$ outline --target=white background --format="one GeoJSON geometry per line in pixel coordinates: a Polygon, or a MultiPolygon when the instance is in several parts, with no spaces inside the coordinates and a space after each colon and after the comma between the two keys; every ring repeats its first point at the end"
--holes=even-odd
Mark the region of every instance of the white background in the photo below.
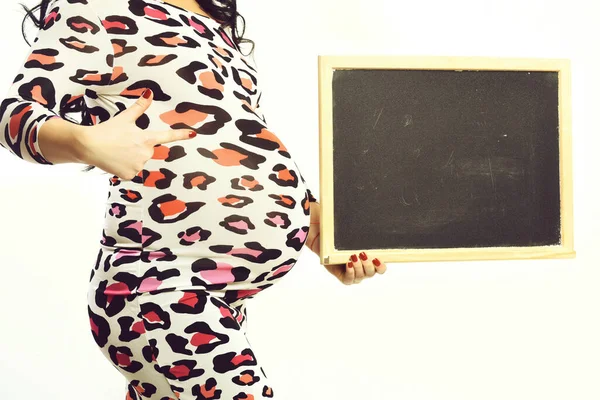
{"type": "MultiPolygon", "coordinates": [[[[600,169],[599,144],[600,14],[594,1],[523,0],[389,1],[310,0],[298,1],[253,0],[240,2],[239,10],[248,23],[245,36],[256,42],[255,58],[264,95],[262,103],[270,129],[280,137],[295,158],[314,194],[319,198],[317,54],[375,54],[571,58],[573,78],[573,141],[576,260],[562,260],[408,263],[389,264],[387,273],[350,287],[342,285],[323,269],[317,257],[305,248],[297,265],[281,282],[256,297],[249,305],[249,336],[258,359],[264,367],[279,400],[335,400],[382,399],[432,400],[600,400],[600,249],[598,173],[600,169]]],[[[89,330],[86,306],[86,285],[96,256],[107,190],[107,175],[80,172],[83,164],[44,166],[25,163],[0,148],[0,313],[0,399],[104,400],[125,398],[124,380],[98,350],[89,330]]],[[[0,21],[2,59],[0,89],[5,93],[29,50],[19,31],[23,13],[15,0],[4,0],[0,21]]]]}

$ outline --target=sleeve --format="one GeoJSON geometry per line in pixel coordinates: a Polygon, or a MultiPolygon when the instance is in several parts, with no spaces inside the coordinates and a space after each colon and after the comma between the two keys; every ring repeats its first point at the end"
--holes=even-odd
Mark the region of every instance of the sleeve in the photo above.
{"type": "Polygon", "coordinates": [[[93,0],[85,2],[66,0],[56,0],[54,7],[50,8],[24,62],[13,81],[5,97],[0,104],[0,145],[16,156],[28,162],[53,165],[43,156],[38,143],[38,133],[43,123],[53,118],[63,118],[75,123],[82,124],[68,115],[78,111],[82,116],[85,109],[84,93],[88,90],[96,92],[99,87],[108,86],[112,81],[114,56],[112,42],[100,19],[94,9],[93,0]]]}
{"type": "Polygon", "coordinates": [[[310,190],[310,189],[307,188],[307,192],[309,197],[309,202],[316,202],[318,203],[317,199],[315,198],[310,190]]]}
{"type": "MultiPolygon", "coordinates": [[[[315,198],[310,189],[306,183],[306,181],[303,176],[301,172],[300,173],[300,178],[305,185],[307,185],[307,193],[309,201],[310,202],[314,202],[318,203],[318,202],[317,198],[315,198]]],[[[297,164],[295,163],[297,168],[299,168],[297,164]]]]}
{"type": "Polygon", "coordinates": [[[261,107],[261,103],[260,101],[262,97],[262,91],[261,91],[258,97],[257,104],[254,110],[253,110],[256,115],[262,120],[265,125],[267,124],[265,116],[261,107]]]}

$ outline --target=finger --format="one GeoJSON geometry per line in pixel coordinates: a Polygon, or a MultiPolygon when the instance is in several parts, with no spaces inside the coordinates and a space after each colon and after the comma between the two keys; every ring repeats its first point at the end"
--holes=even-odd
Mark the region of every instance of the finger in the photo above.
{"type": "Polygon", "coordinates": [[[176,130],[170,130],[154,132],[149,133],[149,139],[154,145],[167,143],[180,140],[188,139],[193,137],[196,135],[195,131],[187,129],[178,129],[176,130]]]}
{"type": "Polygon", "coordinates": [[[380,261],[379,259],[375,258],[373,260],[373,265],[375,266],[376,270],[377,273],[382,274],[387,270],[387,268],[386,264],[380,261]]]}
{"type": "Polygon", "coordinates": [[[354,282],[355,278],[354,266],[352,262],[352,261],[349,260],[346,264],[346,270],[343,276],[342,281],[345,285],[350,285],[354,282]]]}
{"type": "Polygon", "coordinates": [[[151,104],[153,99],[153,93],[151,89],[146,89],[138,99],[130,106],[122,112],[119,115],[133,122],[135,122],[148,108],[151,104]]]}
{"type": "Polygon", "coordinates": [[[365,252],[360,252],[359,256],[362,261],[363,269],[364,267],[365,274],[367,277],[371,277],[375,275],[376,273],[375,268],[373,264],[371,259],[369,258],[365,252]]]}
{"type": "Polygon", "coordinates": [[[365,277],[365,273],[362,264],[359,260],[356,254],[352,254],[351,258],[354,268],[355,280],[354,278],[355,283],[359,283],[365,277]]]}

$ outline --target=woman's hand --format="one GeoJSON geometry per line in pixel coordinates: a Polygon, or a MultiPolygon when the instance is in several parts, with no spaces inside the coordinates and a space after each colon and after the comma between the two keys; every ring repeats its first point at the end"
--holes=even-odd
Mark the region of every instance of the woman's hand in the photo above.
{"type": "MultiPolygon", "coordinates": [[[[387,267],[384,263],[375,258],[371,259],[365,252],[361,252],[358,257],[355,253],[351,256],[346,264],[325,264],[324,267],[333,275],[344,284],[348,285],[360,283],[363,279],[373,277],[376,273],[382,274],[386,271],[387,267]]],[[[320,204],[317,202],[310,202],[310,226],[307,239],[305,243],[309,249],[320,257],[320,204]]]]}
{"type": "Polygon", "coordinates": [[[141,97],[132,105],[116,116],[99,124],[91,126],[85,126],[82,132],[81,137],[83,151],[82,162],[96,166],[104,171],[117,176],[122,179],[131,180],[143,169],[146,162],[154,156],[154,145],[195,137],[195,131],[188,129],[182,129],[159,131],[149,131],[141,129],[136,125],[136,121],[149,107],[153,98],[152,90],[148,89],[145,93],[147,98],[141,97]]]}
{"type": "Polygon", "coordinates": [[[361,252],[358,257],[355,253],[351,256],[346,264],[326,264],[324,265],[327,270],[345,285],[358,284],[364,279],[372,277],[376,274],[383,274],[387,268],[385,263],[381,262],[376,258],[370,258],[365,252],[361,252]]]}

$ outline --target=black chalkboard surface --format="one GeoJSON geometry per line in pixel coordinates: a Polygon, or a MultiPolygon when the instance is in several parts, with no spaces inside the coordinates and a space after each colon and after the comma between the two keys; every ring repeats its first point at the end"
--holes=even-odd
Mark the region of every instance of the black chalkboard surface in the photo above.
{"type": "MultiPolygon", "coordinates": [[[[332,169],[331,202],[332,217],[330,251],[346,251],[384,249],[401,251],[411,249],[463,249],[502,248],[506,251],[552,245],[564,254],[565,230],[561,224],[561,89],[560,70],[461,69],[371,68],[332,68],[330,82],[331,152],[328,162],[332,169]]],[[[322,181],[321,202],[326,202],[323,187],[322,181]]],[[[438,252],[436,259],[444,259],[438,252]]]]}

